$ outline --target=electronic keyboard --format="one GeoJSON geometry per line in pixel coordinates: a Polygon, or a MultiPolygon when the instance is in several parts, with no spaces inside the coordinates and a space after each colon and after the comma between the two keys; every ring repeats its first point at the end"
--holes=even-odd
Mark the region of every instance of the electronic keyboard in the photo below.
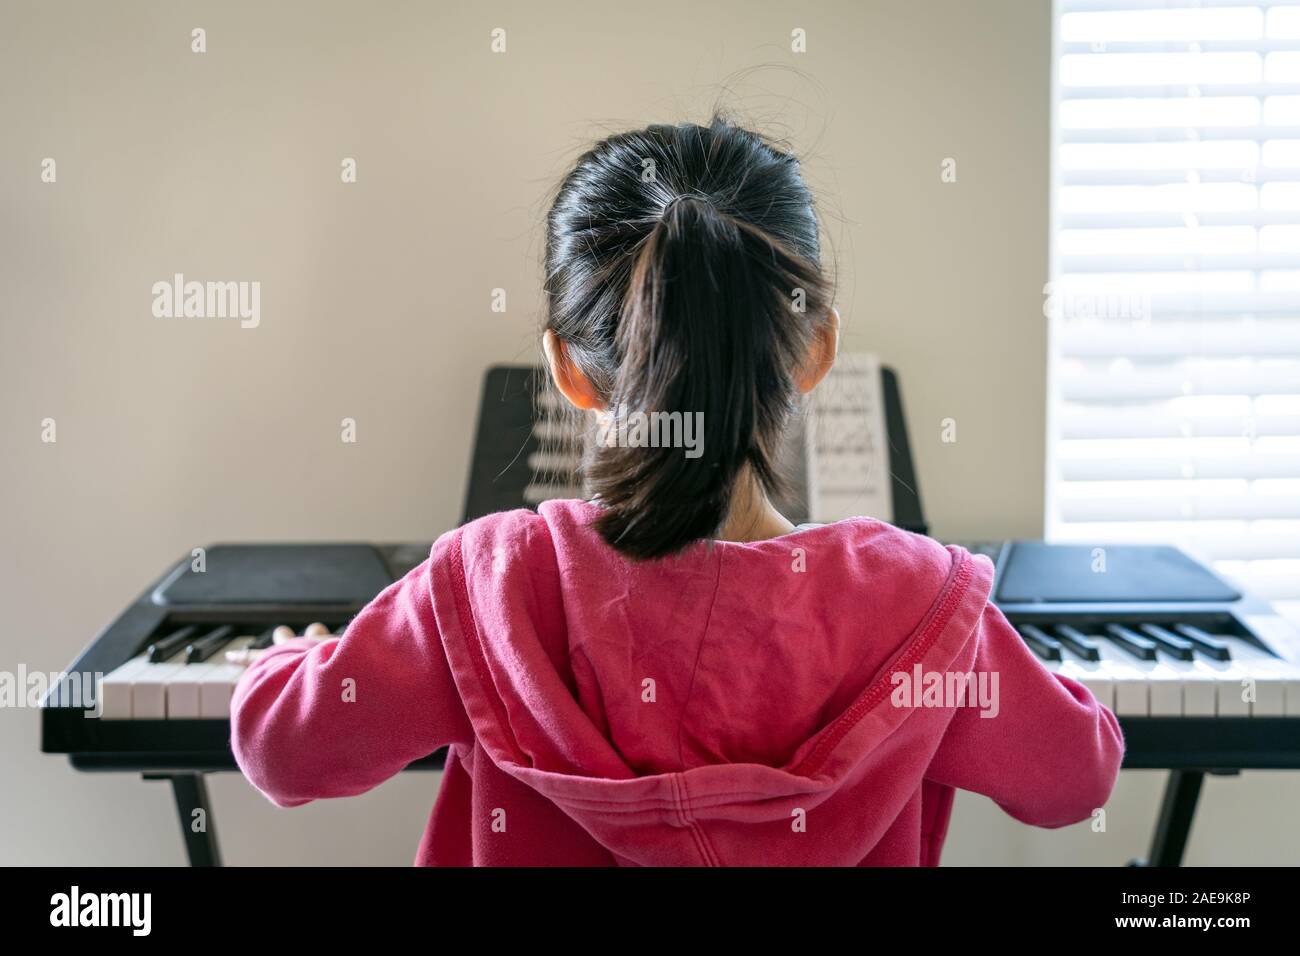
{"type": "MultiPolygon", "coordinates": [[[[1124,722],[1128,744],[1126,766],[1133,768],[1300,767],[1300,633],[1264,603],[1245,597],[1175,549],[1125,545],[1107,547],[1108,580],[1095,601],[1073,592],[1064,601],[1036,586],[1070,575],[1069,566],[1088,567],[1093,549],[1036,542],[1011,542],[973,547],[995,558],[994,600],[1046,668],[1083,683],[1124,722]],[[1186,590],[1159,598],[1115,599],[1135,578],[1152,587],[1151,562],[1172,565],[1177,583],[1203,586],[1198,596],[1186,590]],[[1038,571],[1054,562],[1056,577],[1026,582],[1028,590],[1016,590],[1018,569],[1031,565],[1038,571]]],[[[233,770],[228,723],[231,692],[244,667],[226,662],[225,651],[269,646],[273,627],[286,624],[300,632],[309,622],[322,622],[337,633],[372,597],[428,556],[430,544],[231,544],[204,548],[201,572],[187,555],[118,617],[67,669],[65,684],[54,688],[44,712],[44,750],[67,754],[78,768],[233,770]],[[103,675],[88,683],[80,675],[103,675]]]]}
{"type": "MultiPolygon", "coordinates": [[[[1126,737],[1125,768],[1167,768],[1172,772],[1150,857],[1154,864],[1177,864],[1181,858],[1204,773],[1300,766],[1300,633],[1263,602],[1244,595],[1176,549],[1164,547],[1055,545],[1038,541],[967,545],[995,561],[994,600],[1047,669],[1077,679],[1117,713],[1126,737]]],[[[42,751],[67,755],[76,769],[133,771],[172,782],[191,863],[219,863],[214,825],[197,834],[189,824],[198,807],[212,820],[202,773],[237,769],[230,748],[229,705],[241,667],[226,663],[225,651],[270,644],[272,628],[322,622],[337,632],[378,593],[428,556],[430,544],[218,544],[186,556],[169,568],[91,642],[50,691],[42,711],[42,751]]],[[[537,369],[491,368],[486,377],[464,518],[581,494],[576,471],[582,448],[557,405],[539,398],[537,369]]],[[[925,527],[895,376],[880,369],[884,437],[895,523],[919,531],[925,527]]],[[[813,519],[797,501],[786,504],[788,516],[813,519]]],[[[437,768],[442,755],[433,753],[410,769],[437,768]]]]}
{"type": "Polygon", "coordinates": [[[1241,593],[1174,547],[1141,545],[1087,546],[1033,542],[1012,542],[970,547],[994,558],[996,571],[992,598],[1047,670],[1078,680],[1119,717],[1126,737],[1125,768],[1224,769],[1300,767],[1300,630],[1265,602],[1241,593]]]}
{"type": "Polygon", "coordinates": [[[226,651],[270,646],[272,628],[286,624],[299,633],[310,623],[321,622],[338,634],[368,601],[428,556],[431,545],[321,544],[214,545],[202,550],[202,570],[195,570],[195,556],[186,556],[101,632],[65,671],[63,681],[51,689],[43,711],[43,751],[68,754],[73,766],[83,770],[202,771],[234,769],[229,743],[230,698],[243,666],[226,662],[226,651]]]}

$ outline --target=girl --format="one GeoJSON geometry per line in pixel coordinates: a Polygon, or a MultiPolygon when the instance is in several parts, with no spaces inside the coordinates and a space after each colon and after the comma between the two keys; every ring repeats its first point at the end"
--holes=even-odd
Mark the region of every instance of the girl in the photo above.
{"type": "Polygon", "coordinates": [[[428,559],[377,597],[338,638],[293,637],[252,663],[236,690],[232,718],[234,754],[250,781],[280,807],[364,792],[438,748],[449,747],[442,785],[416,859],[419,864],[700,865],[933,865],[939,860],[955,787],[983,793],[1023,822],[1054,828],[1084,819],[1107,800],[1124,748],[1116,718],[1079,684],[1045,670],[990,601],[991,563],[867,517],[796,529],[770,502],[781,484],[774,461],[782,430],[798,396],[814,389],[835,359],[839,322],[819,260],[818,220],[796,160],[750,132],[716,119],[708,126],[657,126],[608,138],[581,157],[560,188],[547,222],[544,347],[554,385],[569,402],[604,422],[633,410],[702,413],[701,449],[600,444],[590,450],[584,474],[594,496],[484,517],[438,539],[428,559]]]}

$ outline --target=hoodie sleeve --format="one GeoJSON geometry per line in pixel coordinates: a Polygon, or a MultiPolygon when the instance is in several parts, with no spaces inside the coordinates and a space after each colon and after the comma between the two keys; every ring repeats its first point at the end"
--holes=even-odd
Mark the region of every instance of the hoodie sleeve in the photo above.
{"type": "Polygon", "coordinates": [[[427,560],[367,604],[339,638],[314,643],[300,638],[276,647],[250,665],[237,684],[232,701],[232,745],[238,765],[253,785],[279,807],[297,806],[317,798],[355,795],[373,788],[411,763],[449,744],[471,742],[472,731],[453,682],[435,622],[430,591],[430,568],[427,560]]]}
{"type": "Polygon", "coordinates": [[[989,796],[1015,819],[1037,826],[1059,827],[1083,820],[1107,801],[1118,775],[1125,746],[1116,716],[1079,683],[1046,670],[999,610],[988,603],[979,620],[974,638],[977,643],[973,671],[997,676],[996,708],[983,717],[979,708],[958,708],[926,774],[928,780],[989,796]]]}

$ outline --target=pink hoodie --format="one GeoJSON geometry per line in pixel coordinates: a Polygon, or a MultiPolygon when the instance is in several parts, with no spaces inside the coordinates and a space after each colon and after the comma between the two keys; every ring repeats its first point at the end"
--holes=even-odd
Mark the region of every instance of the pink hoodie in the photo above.
{"type": "Polygon", "coordinates": [[[445,776],[415,862],[448,865],[937,865],[956,787],[985,794],[1020,821],[1053,828],[1082,820],[1106,802],[1119,770],[1124,746],[1116,718],[1077,683],[1048,673],[988,599],[994,571],[988,559],[861,517],[754,543],[703,542],[678,557],[643,564],[622,559],[588,526],[595,504],[553,500],[539,510],[493,514],[440,537],[429,559],[377,597],[336,641],[286,643],[251,666],[234,692],[233,751],[249,780],[280,807],[364,792],[442,746],[449,746],[445,776]],[[954,696],[965,674],[975,677],[968,697],[954,696]]]}

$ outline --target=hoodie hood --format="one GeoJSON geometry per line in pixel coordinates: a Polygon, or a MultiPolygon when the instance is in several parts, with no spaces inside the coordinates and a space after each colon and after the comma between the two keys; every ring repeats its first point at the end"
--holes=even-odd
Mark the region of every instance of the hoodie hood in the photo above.
{"type": "Polygon", "coordinates": [[[433,605],[451,673],[481,749],[498,768],[555,804],[622,863],[645,865],[855,864],[867,858],[903,814],[920,812],[920,783],[955,711],[948,705],[923,706],[916,677],[969,672],[994,573],[989,560],[868,518],[850,519],[755,543],[702,542],[676,557],[637,563],[617,555],[590,526],[598,506],[582,501],[552,501],[539,509],[490,515],[438,540],[430,564],[433,605]]]}

